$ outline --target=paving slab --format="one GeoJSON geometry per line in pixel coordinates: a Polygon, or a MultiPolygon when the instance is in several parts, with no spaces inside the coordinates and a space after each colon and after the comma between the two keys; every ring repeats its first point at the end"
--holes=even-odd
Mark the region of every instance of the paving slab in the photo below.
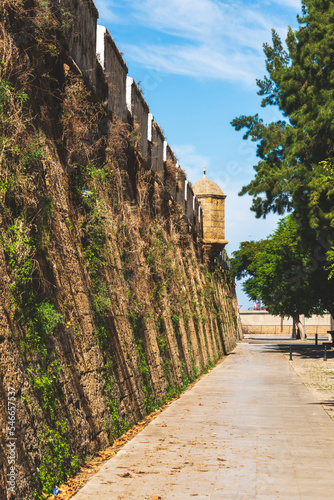
{"type": "Polygon", "coordinates": [[[229,356],[163,412],[107,462],[93,478],[74,496],[73,500],[110,500],[114,499],[135,500],[153,499],[240,500],[307,500],[334,499],[334,422],[302,382],[280,350],[274,344],[241,343],[229,356]]]}

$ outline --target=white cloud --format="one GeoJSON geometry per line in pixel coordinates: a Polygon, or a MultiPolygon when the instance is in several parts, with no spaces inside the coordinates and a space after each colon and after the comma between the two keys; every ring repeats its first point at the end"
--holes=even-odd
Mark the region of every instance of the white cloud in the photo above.
{"type": "Polygon", "coordinates": [[[263,65],[263,57],[257,56],[250,58],[248,54],[237,53],[233,54],[225,54],[220,51],[214,50],[207,46],[180,45],[160,46],[144,45],[140,47],[135,45],[128,44],[125,47],[127,57],[139,63],[143,64],[146,68],[160,71],[171,74],[185,75],[200,78],[210,78],[231,81],[237,81],[253,86],[257,75],[256,67],[263,65]],[[255,59],[257,63],[254,68],[255,59]]]}
{"type": "MultiPolygon", "coordinates": [[[[128,58],[150,69],[158,69],[166,73],[185,75],[198,78],[202,77],[228,81],[240,82],[248,86],[255,86],[255,79],[264,72],[263,42],[270,41],[273,25],[284,38],[286,27],[284,20],[263,14],[260,3],[255,6],[240,0],[230,3],[214,0],[170,0],[166,2],[158,2],[154,0],[144,0],[140,2],[132,0],[124,0],[121,7],[124,17],[123,22],[146,28],[164,34],[163,40],[157,43],[147,43],[145,37],[137,44],[123,43],[123,48],[128,58]]],[[[115,8],[104,0],[97,0],[97,5],[100,11],[101,17],[109,21],[116,22],[115,8]]],[[[298,4],[297,0],[285,0],[285,4],[296,7],[298,4]]]]}
{"type": "Polygon", "coordinates": [[[256,219],[254,213],[249,211],[252,201],[251,197],[247,195],[240,197],[239,198],[237,189],[228,189],[226,191],[227,197],[225,201],[226,221],[226,238],[229,242],[227,249],[229,256],[234,251],[238,249],[240,241],[255,240],[259,240],[267,237],[275,228],[280,217],[275,214],[270,214],[264,219],[256,219]]]}
{"type": "Polygon", "coordinates": [[[284,5],[288,7],[290,7],[296,9],[301,8],[301,0],[277,0],[272,3],[276,3],[280,5],[284,5]]]}
{"type": "Polygon", "coordinates": [[[114,7],[114,3],[110,0],[104,1],[106,0],[98,0],[94,2],[98,10],[99,14],[99,18],[104,20],[104,22],[107,21],[111,23],[121,23],[123,22],[121,17],[116,14],[116,7],[114,7]]]}
{"type": "Polygon", "coordinates": [[[210,161],[209,157],[202,155],[197,152],[196,147],[190,144],[173,144],[171,147],[174,153],[178,159],[180,165],[187,175],[188,180],[193,183],[202,177],[203,173],[203,167],[206,166],[206,167],[210,166],[210,161]]]}
{"type": "MultiPolygon", "coordinates": [[[[254,213],[249,211],[252,202],[251,197],[247,195],[240,197],[238,195],[239,188],[233,187],[229,185],[226,190],[227,197],[225,201],[225,234],[226,238],[229,242],[225,249],[230,257],[233,251],[238,250],[241,241],[258,240],[268,237],[276,227],[279,217],[274,214],[268,215],[266,219],[256,219],[254,213]]],[[[241,287],[241,280],[237,284],[237,290],[238,304],[243,305],[242,309],[246,309],[252,305],[252,303],[243,291],[241,287]]]]}
{"type": "Polygon", "coordinates": [[[250,46],[254,45],[254,41],[264,41],[261,32],[269,32],[275,19],[266,17],[258,9],[250,8],[243,2],[226,3],[213,0],[170,0],[166,2],[157,2],[153,0],[145,0],[140,3],[136,2],[132,5],[134,17],[143,25],[152,29],[197,42],[210,43],[219,39],[229,38],[242,41],[243,45],[250,46]]]}
{"type": "Polygon", "coordinates": [[[275,228],[279,217],[274,214],[269,214],[266,219],[256,219],[254,213],[249,210],[253,199],[247,195],[239,197],[240,185],[245,183],[244,173],[240,165],[231,166],[222,171],[217,171],[214,167],[210,158],[199,153],[194,145],[190,144],[173,144],[171,147],[177,157],[181,167],[186,173],[189,180],[193,183],[203,177],[203,167],[206,166],[207,173],[207,177],[217,183],[227,196],[225,203],[226,217],[226,237],[229,242],[227,249],[229,256],[234,251],[238,249],[240,241],[244,241],[253,239],[258,240],[267,237],[275,228]]]}
{"type": "Polygon", "coordinates": [[[140,3],[136,3],[134,6],[136,17],[142,24],[160,31],[184,38],[199,41],[204,40],[213,35],[212,30],[216,32],[219,30],[219,26],[224,22],[224,6],[211,0],[171,0],[167,2],[157,2],[154,0],[145,0],[140,3]]]}
{"type": "Polygon", "coordinates": [[[244,241],[253,239],[256,240],[267,237],[275,228],[279,217],[273,214],[269,214],[266,219],[256,219],[254,213],[249,210],[253,199],[247,195],[239,197],[240,186],[248,182],[241,164],[238,163],[226,165],[224,169],[220,170],[215,169],[210,157],[200,154],[195,146],[191,144],[173,144],[171,147],[177,158],[182,169],[186,172],[188,180],[194,183],[203,176],[203,167],[206,166],[207,173],[207,177],[217,183],[227,196],[225,203],[226,209],[226,237],[229,242],[227,249],[229,256],[234,251],[238,249],[240,241],[244,241]]]}

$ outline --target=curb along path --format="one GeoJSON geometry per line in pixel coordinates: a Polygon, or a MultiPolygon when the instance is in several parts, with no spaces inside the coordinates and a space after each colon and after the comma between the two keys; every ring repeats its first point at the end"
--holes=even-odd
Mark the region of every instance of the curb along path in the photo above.
{"type": "Polygon", "coordinates": [[[259,345],[242,343],[220,364],[164,411],[101,468],[99,472],[74,496],[73,500],[106,500],[116,499],[131,500],[152,499],[159,500],[180,499],[240,500],[265,499],[269,500],[334,498],[334,423],[301,381],[284,356],[274,344],[259,345]]]}

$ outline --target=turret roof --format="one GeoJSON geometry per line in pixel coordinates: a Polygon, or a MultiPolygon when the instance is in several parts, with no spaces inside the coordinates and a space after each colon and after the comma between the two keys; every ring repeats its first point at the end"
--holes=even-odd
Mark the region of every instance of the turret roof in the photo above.
{"type": "Polygon", "coordinates": [[[204,168],[204,174],[203,178],[194,183],[192,187],[194,194],[198,196],[199,195],[212,195],[225,196],[223,192],[218,185],[214,182],[208,179],[207,180],[205,166],[204,168]]]}

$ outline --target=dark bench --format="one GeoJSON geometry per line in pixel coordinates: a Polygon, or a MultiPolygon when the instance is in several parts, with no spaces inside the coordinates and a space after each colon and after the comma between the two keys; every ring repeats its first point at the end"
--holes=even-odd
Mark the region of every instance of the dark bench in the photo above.
{"type": "Polygon", "coordinates": [[[326,332],[329,333],[331,336],[332,340],[332,344],[334,344],[334,330],[331,330],[326,332]]]}

